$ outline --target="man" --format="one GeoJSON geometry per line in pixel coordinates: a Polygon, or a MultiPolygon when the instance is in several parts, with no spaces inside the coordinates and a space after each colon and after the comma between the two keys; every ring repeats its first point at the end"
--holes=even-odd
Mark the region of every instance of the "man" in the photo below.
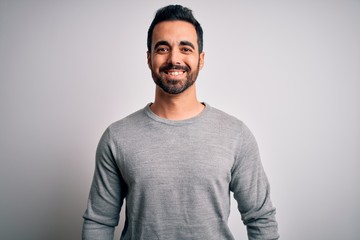
{"type": "Polygon", "coordinates": [[[241,121],[197,100],[195,81],[204,63],[202,28],[192,14],[191,10],[178,5],[171,5],[158,10],[148,32],[148,45],[147,60],[156,86],[155,101],[144,108],[109,126],[100,140],[96,155],[96,166],[87,209],[84,215],[83,239],[113,239],[114,228],[118,223],[123,200],[126,199],[126,219],[121,239],[172,240],[192,239],[205,240],[234,239],[228,227],[227,222],[230,210],[230,191],[234,192],[243,221],[247,226],[249,239],[278,239],[275,209],[270,202],[269,185],[261,163],[255,139],[249,130],[241,121]]]}

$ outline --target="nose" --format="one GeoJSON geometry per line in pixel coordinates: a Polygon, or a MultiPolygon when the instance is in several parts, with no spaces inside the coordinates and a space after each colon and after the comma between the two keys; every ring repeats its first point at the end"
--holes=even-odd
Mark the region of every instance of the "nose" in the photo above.
{"type": "Polygon", "coordinates": [[[181,53],[178,51],[174,49],[173,49],[168,56],[169,56],[168,59],[168,63],[174,65],[181,65],[181,53]]]}

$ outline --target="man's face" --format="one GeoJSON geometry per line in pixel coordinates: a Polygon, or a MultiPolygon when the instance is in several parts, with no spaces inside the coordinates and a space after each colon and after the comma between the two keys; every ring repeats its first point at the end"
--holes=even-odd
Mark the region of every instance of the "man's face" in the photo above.
{"type": "Polygon", "coordinates": [[[199,54],[197,39],[197,34],[194,26],[188,22],[182,21],[165,21],[157,24],[154,29],[152,35],[152,40],[151,53],[147,52],[148,63],[154,82],[164,91],[169,94],[178,94],[183,92],[191,86],[196,81],[199,71],[203,66],[204,58],[204,54],[203,52],[199,54]]]}

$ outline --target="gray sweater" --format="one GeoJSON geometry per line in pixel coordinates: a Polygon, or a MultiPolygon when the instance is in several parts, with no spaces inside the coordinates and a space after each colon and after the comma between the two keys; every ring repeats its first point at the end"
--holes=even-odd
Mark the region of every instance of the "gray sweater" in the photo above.
{"type": "Polygon", "coordinates": [[[239,120],[206,104],[205,108],[198,116],[186,120],[176,121],[160,118],[151,111],[149,105],[121,120],[110,125],[104,133],[99,143],[96,155],[96,166],[86,211],[84,215],[83,239],[90,240],[94,239],[113,240],[114,227],[118,225],[120,212],[124,199],[126,199],[126,218],[121,240],[224,240],[234,239],[227,224],[230,210],[230,191],[233,192],[250,240],[278,239],[277,223],[275,217],[275,208],[271,205],[269,184],[263,169],[255,139],[247,127],[239,120]]]}

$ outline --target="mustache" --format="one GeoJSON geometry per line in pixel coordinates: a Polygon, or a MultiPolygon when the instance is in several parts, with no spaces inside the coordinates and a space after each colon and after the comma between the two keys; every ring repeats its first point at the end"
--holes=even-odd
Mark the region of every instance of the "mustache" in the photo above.
{"type": "Polygon", "coordinates": [[[190,71],[190,68],[187,66],[176,65],[172,64],[168,64],[168,65],[162,67],[161,66],[159,70],[162,72],[170,70],[182,70],[188,72],[190,71]]]}

